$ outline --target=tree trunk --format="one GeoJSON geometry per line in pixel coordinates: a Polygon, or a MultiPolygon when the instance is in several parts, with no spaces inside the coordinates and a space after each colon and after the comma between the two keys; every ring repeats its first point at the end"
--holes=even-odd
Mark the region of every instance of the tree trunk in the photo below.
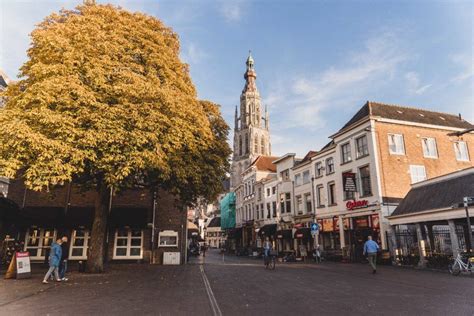
{"type": "Polygon", "coordinates": [[[108,211],[110,192],[106,185],[102,183],[98,183],[97,194],[95,202],[95,212],[91,236],[89,246],[89,253],[87,263],[87,272],[94,273],[100,273],[104,272],[104,261],[106,233],[107,229],[108,211]]]}

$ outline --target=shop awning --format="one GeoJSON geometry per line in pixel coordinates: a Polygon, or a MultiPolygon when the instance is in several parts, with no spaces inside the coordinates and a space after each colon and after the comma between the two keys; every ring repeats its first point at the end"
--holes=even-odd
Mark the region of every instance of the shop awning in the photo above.
{"type": "Polygon", "coordinates": [[[92,228],[95,210],[91,207],[70,207],[67,211],[64,218],[64,225],[68,228],[76,228],[82,226],[88,228],[92,228]]]}
{"type": "Polygon", "coordinates": [[[26,227],[34,225],[34,226],[49,227],[56,227],[60,226],[64,219],[64,207],[26,207],[19,212],[19,216],[16,224],[21,227],[21,226],[26,227]]]}
{"type": "Polygon", "coordinates": [[[274,236],[276,232],[277,226],[276,224],[270,224],[262,226],[258,232],[258,234],[261,238],[262,237],[274,236]]]}
{"type": "Polygon", "coordinates": [[[279,239],[292,239],[292,231],[290,230],[280,230],[276,232],[276,237],[279,239]]]}
{"type": "Polygon", "coordinates": [[[139,228],[143,228],[146,227],[148,220],[147,208],[119,207],[121,208],[112,208],[110,219],[110,226],[115,227],[123,227],[127,226],[139,228]]]}
{"type": "Polygon", "coordinates": [[[303,239],[308,239],[312,238],[310,228],[304,227],[302,228],[300,228],[295,231],[294,238],[303,239]]]}

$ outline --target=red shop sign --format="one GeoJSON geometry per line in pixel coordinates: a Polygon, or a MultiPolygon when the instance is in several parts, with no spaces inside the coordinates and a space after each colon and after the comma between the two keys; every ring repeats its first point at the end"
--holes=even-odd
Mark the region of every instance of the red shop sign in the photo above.
{"type": "Polygon", "coordinates": [[[355,200],[351,201],[348,201],[346,204],[346,208],[349,210],[351,210],[359,208],[367,207],[368,205],[368,200],[355,200]]]}

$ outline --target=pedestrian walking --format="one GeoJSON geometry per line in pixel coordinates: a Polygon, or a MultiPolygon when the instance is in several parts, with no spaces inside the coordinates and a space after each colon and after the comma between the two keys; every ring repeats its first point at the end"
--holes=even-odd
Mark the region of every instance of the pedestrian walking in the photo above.
{"type": "Polygon", "coordinates": [[[374,241],[372,240],[372,236],[368,236],[368,240],[365,242],[364,247],[363,253],[368,259],[369,263],[372,267],[374,275],[376,272],[376,266],[377,254],[380,248],[378,244],[374,241]]]}
{"type": "Polygon", "coordinates": [[[67,266],[69,255],[69,249],[68,240],[67,236],[63,236],[62,239],[61,249],[62,251],[61,261],[59,267],[59,276],[62,282],[63,281],[68,281],[68,280],[65,276],[67,270],[67,266]]]}
{"type": "Polygon", "coordinates": [[[320,246],[321,245],[317,244],[314,249],[313,251],[314,261],[317,263],[321,263],[321,255],[320,246]]]}
{"type": "Polygon", "coordinates": [[[43,284],[48,284],[48,278],[54,273],[55,278],[57,282],[61,281],[59,277],[58,270],[62,255],[62,248],[61,250],[62,239],[57,239],[57,241],[52,243],[50,248],[49,263],[49,269],[45,276],[43,280],[43,284]]]}

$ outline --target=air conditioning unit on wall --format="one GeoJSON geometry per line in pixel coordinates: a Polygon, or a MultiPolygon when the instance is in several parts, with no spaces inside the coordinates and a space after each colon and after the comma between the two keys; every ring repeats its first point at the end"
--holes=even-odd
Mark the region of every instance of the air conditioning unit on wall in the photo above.
{"type": "Polygon", "coordinates": [[[180,263],[180,252],[164,252],[163,255],[163,265],[179,265],[180,263]]]}

